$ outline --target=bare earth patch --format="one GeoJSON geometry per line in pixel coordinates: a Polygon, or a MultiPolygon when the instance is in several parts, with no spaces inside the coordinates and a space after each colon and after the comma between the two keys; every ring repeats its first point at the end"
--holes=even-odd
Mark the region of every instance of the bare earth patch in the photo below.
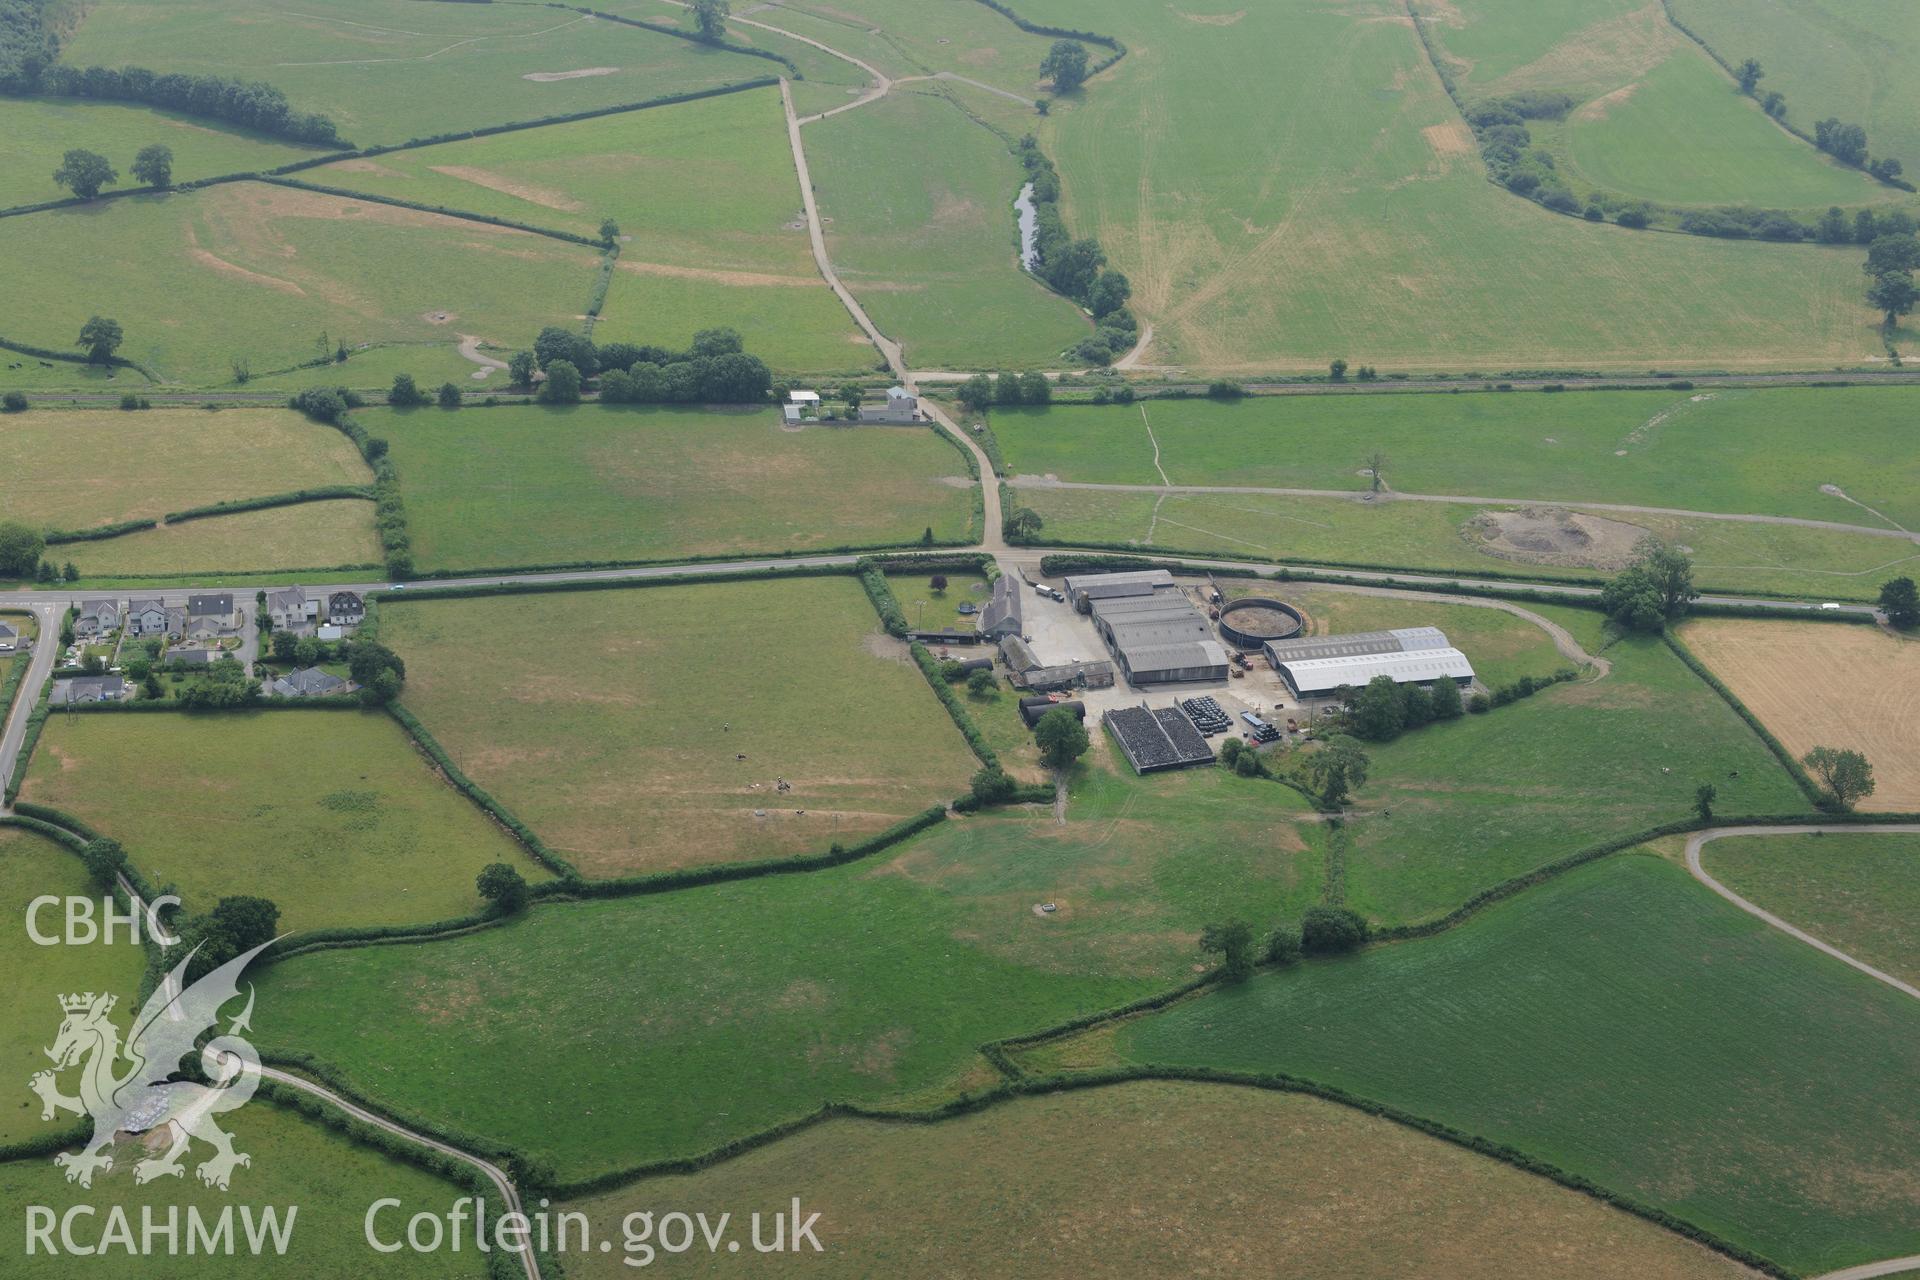
{"type": "Polygon", "coordinates": [[[596,67],[559,72],[542,72],[526,73],[521,77],[526,80],[543,83],[614,74],[621,69],[617,67],[596,67]]]}
{"type": "Polygon", "coordinates": [[[1179,16],[1189,21],[1204,25],[1227,27],[1234,25],[1246,16],[1247,10],[1242,9],[1226,14],[1194,14],[1175,9],[1170,5],[1170,9],[1179,16]]]}
{"type": "Polygon", "coordinates": [[[305,296],[305,290],[295,283],[253,271],[221,258],[199,246],[193,228],[187,227],[186,232],[189,247],[188,252],[192,260],[221,274],[296,296],[305,296]]]}
{"type": "Polygon", "coordinates": [[[563,192],[524,183],[479,167],[448,165],[431,167],[434,172],[469,182],[544,207],[562,211],[576,212],[584,209],[584,205],[563,192]]]}
{"type": "Polygon", "coordinates": [[[1463,534],[1478,550],[1493,557],[1521,563],[1612,570],[1623,568],[1631,561],[1635,547],[1649,532],[1637,525],[1555,507],[1530,507],[1518,511],[1485,511],[1463,526],[1463,534]]]}
{"type": "Polygon", "coordinates": [[[1596,98],[1580,107],[1575,114],[1575,119],[1581,121],[1596,121],[1604,119],[1613,107],[1627,101],[1638,89],[1640,82],[1636,81],[1596,98]]]}
{"type": "Polygon", "coordinates": [[[1472,133],[1464,121],[1454,121],[1422,128],[1422,135],[1436,154],[1443,158],[1470,154],[1476,149],[1472,133]]]}
{"type": "Polygon", "coordinates": [[[1816,745],[1859,750],[1874,765],[1876,793],[1858,806],[1865,811],[1904,811],[1920,808],[1920,643],[1898,639],[1874,627],[1767,620],[1717,619],[1687,622],[1681,637],[1797,758],[1816,745]]]}

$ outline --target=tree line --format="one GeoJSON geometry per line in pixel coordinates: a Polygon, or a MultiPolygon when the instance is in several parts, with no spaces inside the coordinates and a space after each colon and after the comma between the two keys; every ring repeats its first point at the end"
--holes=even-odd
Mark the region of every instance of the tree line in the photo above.
{"type": "MultiPolygon", "coordinates": [[[[1845,164],[1862,169],[1882,183],[1912,191],[1913,187],[1902,179],[1903,167],[1899,160],[1891,157],[1870,157],[1865,127],[1830,117],[1816,123],[1811,140],[1817,148],[1845,164]]],[[[1734,72],[1739,91],[1759,102],[1766,114],[1787,126],[1787,110],[1784,95],[1777,91],[1760,92],[1759,83],[1766,74],[1758,59],[1746,58],[1734,72]]],[[[1798,130],[1792,130],[1802,137],[1807,136],[1798,130]]]]}
{"type": "Polygon", "coordinates": [[[1016,151],[1031,184],[1036,227],[1034,273],[1058,291],[1086,308],[1092,314],[1097,332],[1079,344],[1075,354],[1092,364],[1105,365],[1137,342],[1138,322],[1126,305],[1131,295],[1131,284],[1123,273],[1106,269],[1107,257],[1095,237],[1072,237],[1059,210],[1060,182],[1057,171],[1031,134],[1021,138],[1016,151]]]}

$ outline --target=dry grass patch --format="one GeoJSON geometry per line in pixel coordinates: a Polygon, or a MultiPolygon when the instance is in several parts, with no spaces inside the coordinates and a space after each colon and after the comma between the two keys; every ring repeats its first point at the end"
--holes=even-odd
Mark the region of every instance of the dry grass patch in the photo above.
{"type": "Polygon", "coordinates": [[[1680,634],[1685,641],[1797,758],[1818,744],[1861,751],[1873,765],[1878,788],[1859,808],[1871,811],[1920,810],[1920,643],[1892,636],[1876,628],[1795,622],[1715,619],[1689,622],[1680,634]]]}

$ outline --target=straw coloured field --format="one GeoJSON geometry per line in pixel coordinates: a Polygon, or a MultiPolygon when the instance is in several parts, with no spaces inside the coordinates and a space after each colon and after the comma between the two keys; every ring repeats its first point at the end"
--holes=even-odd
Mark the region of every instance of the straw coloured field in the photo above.
{"type": "Polygon", "coordinates": [[[973,503],[963,461],[951,445],[925,428],[880,427],[783,429],[773,408],[652,408],[505,406],[483,410],[369,411],[358,416],[372,435],[386,437],[403,480],[415,553],[423,569],[464,568],[636,560],[917,543],[929,526],[940,539],[961,539],[969,528],[973,503]]]}
{"type": "Polygon", "coordinates": [[[1858,252],[1640,233],[1559,216],[1489,185],[1467,128],[1435,77],[1400,4],[1371,0],[1331,8],[1292,3],[1257,6],[1202,22],[1150,0],[1060,0],[1048,20],[1111,31],[1135,51],[1083,97],[1054,111],[1042,131],[1064,176],[1068,225],[1097,235],[1115,265],[1132,279],[1137,311],[1157,327],[1147,360],[1213,369],[1320,369],[1335,355],[1392,369],[1442,369],[1826,366],[1884,355],[1861,298],[1858,252]]]}
{"type": "Polygon", "coordinates": [[[1920,905],[1920,837],[1906,833],[1864,831],[1857,834],[1791,835],[1723,838],[1703,846],[1702,864],[1714,877],[1745,898],[1853,956],[1911,983],[1920,984],[1920,948],[1910,925],[1920,905]]]}
{"type": "Polygon", "coordinates": [[[834,841],[849,844],[960,793],[977,765],[905,650],[882,635],[870,605],[855,580],[836,577],[539,595],[511,603],[492,598],[397,605],[383,613],[383,638],[408,661],[407,703],[465,771],[589,876],[614,876],[720,861],[824,851],[834,841]],[[569,660],[561,666],[533,666],[511,634],[562,639],[569,660]]]}
{"type": "Polygon", "coordinates": [[[37,526],[78,530],[132,519],[157,519],[166,513],[228,500],[263,496],[311,487],[369,484],[372,477],[351,442],[342,434],[285,409],[231,408],[218,411],[164,408],[135,413],[94,409],[37,410],[0,421],[0,441],[17,467],[0,490],[0,518],[37,526]],[[75,456],[88,459],[84,467],[69,465],[75,456]]]}
{"type": "MultiPolygon", "coordinates": [[[[959,1256],[983,1273],[1076,1278],[1180,1274],[1195,1265],[1194,1242],[1203,1240],[1210,1265],[1288,1280],[1410,1273],[1520,1280],[1554,1272],[1578,1254],[1583,1275],[1640,1280],[1700,1280],[1749,1274],[1706,1250],[1570,1191],[1385,1121],[1306,1097],[1215,1086],[1152,1082],[1012,1101],[980,1114],[928,1127],[839,1120],[692,1176],[653,1179],[573,1205],[601,1222],[656,1203],[737,1205],[771,1211],[801,1187],[839,1266],[901,1274],[940,1271],[959,1256]],[[1286,1207],[1280,1212],[1248,1213],[1251,1203],[1286,1207]]],[[[611,1258],[582,1255],[573,1267],[586,1280],[626,1274],[611,1258]]],[[[728,1261],[687,1259],[694,1274],[728,1275],[728,1261]]]]}
{"type": "Polygon", "coordinates": [[[518,846],[431,770],[399,725],[380,712],[262,712],[218,716],[101,714],[52,717],[46,725],[30,765],[21,798],[71,812],[126,845],[132,862],[155,884],[175,883],[189,911],[205,910],[219,897],[235,894],[263,895],[279,905],[282,931],[333,926],[420,923],[469,914],[480,909],[473,877],[493,861],[514,864],[530,880],[546,874],[518,846]]]}
{"type": "Polygon", "coordinates": [[[321,344],[402,341],[455,343],[470,334],[499,345],[522,346],[545,324],[573,325],[586,306],[600,258],[591,248],[445,217],[257,183],[235,183],[186,194],[137,197],[9,219],[0,262],[10,282],[9,337],[53,347],[67,347],[89,316],[107,312],[120,322],[127,336],[119,354],[147,363],[164,378],[207,386],[232,381],[237,361],[261,375],[314,359],[321,344]]]}
{"type": "Polygon", "coordinates": [[[1680,636],[1797,757],[1818,745],[1859,750],[1873,766],[1878,789],[1858,806],[1866,810],[1905,811],[1920,809],[1920,645],[1867,626],[1840,626],[1758,620],[1711,619],[1688,622],[1680,636]]]}
{"type": "Polygon", "coordinates": [[[1713,895],[1669,862],[1629,854],[1566,874],[1439,936],[1273,974],[1120,1027],[1115,1045],[1127,1060],[1293,1073],[1384,1101],[1518,1148],[1723,1235],[1797,1271],[1812,1273],[1920,1250],[1911,1170],[1920,1151],[1920,1125],[1902,1099],[1920,1082],[1911,1047],[1920,1018],[1914,1001],[1787,937],[1713,895]]]}
{"type": "MultiPolygon", "coordinates": [[[[160,71],[234,75],[265,80],[284,92],[296,110],[331,116],[343,136],[363,146],[628,103],[780,72],[778,64],[566,10],[514,4],[423,5],[402,0],[334,0],[321,8],[293,0],[116,0],[91,7],[64,47],[62,60],[78,66],[139,64],[160,71]]],[[[644,18],[673,25],[674,10],[654,5],[644,18]]]]}

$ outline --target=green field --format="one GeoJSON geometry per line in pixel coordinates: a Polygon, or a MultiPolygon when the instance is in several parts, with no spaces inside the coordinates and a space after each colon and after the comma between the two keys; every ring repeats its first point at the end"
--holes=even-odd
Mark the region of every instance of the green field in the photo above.
{"type": "Polygon", "coordinates": [[[267,897],[280,906],[282,930],[427,922],[472,913],[480,907],[473,877],[489,862],[514,863],[531,880],[546,874],[517,845],[433,772],[399,725],[382,713],[262,711],[206,717],[154,713],[57,716],[48,719],[29,767],[21,798],[69,811],[126,845],[133,863],[156,885],[174,884],[190,911],[205,911],[221,895],[249,894],[267,897]]]}
{"type": "Polygon", "coordinates": [[[1321,369],[1335,355],[1389,369],[1440,369],[1833,366],[1883,354],[1862,301],[1857,252],[1638,233],[1561,217],[1489,185],[1465,124],[1438,84],[1399,3],[1365,0],[1333,8],[1295,1],[1200,14],[1147,0],[1057,0],[1047,21],[1113,32],[1134,51],[1078,100],[1055,109],[1041,132],[1063,175],[1068,225],[1100,239],[1114,265],[1131,277],[1137,314],[1157,327],[1147,361],[1222,370],[1321,369]]]}
{"type": "MultiPolygon", "coordinates": [[[[779,73],[778,64],[563,10],[527,5],[426,6],[406,0],[335,0],[320,10],[295,0],[119,0],[93,6],[63,47],[62,61],[76,66],[137,64],[161,71],[227,75],[266,81],[285,92],[295,110],[327,114],[350,141],[367,146],[620,104],[779,73]],[[594,74],[538,81],[527,77],[581,71],[594,74]]],[[[646,17],[671,23],[673,11],[657,5],[646,17]]]]}
{"type": "Polygon", "coordinates": [[[49,559],[59,563],[73,562],[86,580],[109,579],[119,575],[162,576],[195,576],[198,581],[225,580],[237,573],[277,570],[323,569],[380,564],[381,552],[374,526],[374,503],[359,499],[341,499],[248,511],[137,532],[112,539],[60,545],[49,549],[49,559]]]}
{"type": "Polygon", "coordinates": [[[1089,322],[1067,301],[1018,268],[1013,202],[1024,177],[1003,139],[971,120],[944,97],[915,87],[805,128],[807,156],[835,269],[885,335],[902,343],[913,368],[1058,366],[1061,352],[1091,333],[1089,322]]]}
{"type": "Polygon", "coordinates": [[[849,844],[960,793],[977,765],[903,649],[885,637],[859,585],[848,577],[534,595],[519,603],[493,598],[390,606],[382,615],[383,638],[408,661],[405,700],[465,771],[590,877],[630,874],[710,862],[823,851],[834,841],[849,844]],[[566,657],[558,664],[529,664],[527,654],[542,636],[566,657]]]}
{"type": "Polygon", "coordinates": [[[1912,983],[1920,984],[1920,942],[1912,936],[1911,923],[1920,904],[1920,836],[1888,832],[1835,835],[1798,835],[1726,838],[1703,845],[1702,864],[1711,875],[1745,898],[1849,954],[1912,983]]]}
{"type": "Polygon", "coordinates": [[[915,543],[930,525],[939,539],[965,538],[973,510],[963,461],[952,446],[925,428],[882,427],[782,429],[774,408],[735,409],[505,406],[482,410],[374,410],[357,415],[372,435],[386,437],[403,483],[415,553],[422,569],[441,569],[640,560],[915,543]]]}
{"type": "Polygon", "coordinates": [[[1563,876],[1438,937],[1271,975],[1121,1027],[1116,1045],[1126,1059],[1293,1073],[1407,1109],[1517,1148],[1691,1221],[1808,1274],[1917,1251],[1911,1170],[1920,1154],[1920,1125],[1903,1100],[1920,1081],[1911,1047],[1920,1024],[1913,1001],[1790,939],[1712,895],[1672,864],[1629,854],[1563,876]]]}
{"type": "MultiPolygon", "coordinates": [[[[165,1236],[155,1234],[152,1251],[142,1257],[117,1246],[101,1249],[117,1274],[144,1280],[189,1280],[283,1274],[326,1280],[480,1280],[491,1273],[468,1237],[464,1251],[376,1253],[366,1242],[363,1222],[374,1200],[398,1197],[404,1208],[384,1210],[377,1222],[384,1243],[404,1238],[407,1217],[423,1210],[444,1218],[453,1200],[473,1194],[466,1188],[349,1141],[286,1109],[258,1100],[221,1121],[253,1163],[235,1172],[230,1193],[204,1187],[192,1173],[135,1186],[132,1169],[144,1153],[130,1140],[123,1141],[112,1169],[98,1174],[90,1192],[68,1183],[49,1158],[0,1163],[0,1194],[10,1204],[47,1206],[60,1215],[76,1204],[94,1207],[95,1215],[74,1218],[76,1244],[101,1242],[110,1207],[125,1211],[138,1245],[144,1209],[164,1228],[170,1208],[180,1210],[177,1254],[169,1255],[165,1236]],[[286,1254],[277,1256],[267,1244],[263,1262],[246,1251],[241,1205],[258,1217],[271,1205],[285,1223],[291,1211],[294,1224],[286,1254]],[[187,1252],[189,1205],[197,1208],[210,1229],[224,1209],[234,1209],[234,1254],[187,1252]]],[[[38,1256],[9,1274],[54,1280],[100,1275],[102,1258],[77,1256],[63,1251],[57,1257],[38,1256]]],[[[189,1168],[209,1150],[196,1144],[194,1154],[182,1159],[189,1168]]],[[[489,1203],[489,1221],[499,1207],[489,1203]]]]}
{"type": "MultiPolygon", "coordinates": [[[[0,904],[10,921],[0,954],[15,990],[11,1016],[0,1024],[0,1057],[10,1078],[21,1084],[0,1114],[0,1145],[36,1138],[58,1126],[40,1121],[40,1101],[23,1087],[30,1076],[51,1066],[43,1050],[53,1044],[62,1018],[59,996],[89,991],[122,993],[123,1003],[134,1001],[146,960],[143,950],[127,942],[124,926],[111,944],[37,946],[26,930],[28,905],[38,896],[93,898],[97,921],[101,894],[73,853],[49,840],[21,829],[0,827],[0,904]]],[[[42,934],[64,934],[63,904],[58,901],[41,911],[36,922],[42,934]]]]}
{"type": "MultiPolygon", "coordinates": [[[[1613,672],[1599,681],[1562,685],[1483,716],[1423,728],[1366,748],[1372,762],[1368,784],[1355,796],[1347,879],[1348,904],[1382,923],[1406,923],[1439,916],[1482,889],[1598,843],[1691,816],[1694,788],[1707,781],[1719,788],[1718,811],[1725,815],[1793,813],[1806,809],[1806,801],[1765,747],[1718,697],[1657,640],[1629,639],[1605,648],[1613,672]]],[[[1542,605],[1538,611],[1558,619],[1575,612],[1542,605]]]]}
{"type": "MultiPolygon", "coordinates": [[[[1137,781],[1090,768],[1061,828],[1046,809],[954,820],[877,859],[800,877],[774,876],[663,895],[540,907],[515,926],[414,948],[365,948],[307,956],[271,969],[261,984],[261,1043],[310,1050],[392,1105],[540,1153],[567,1179],[709,1147],[814,1109],[828,1097],[867,1102],[946,1095],[978,1082],[978,1043],[1135,998],[1192,977],[1200,928],[1229,914],[1261,919],[1295,913],[1317,898],[1324,855],[1298,795],[1273,783],[1204,770],[1137,781]],[[342,1018],[342,1009],[378,1008],[379,1017],[342,1018]],[[457,1016],[484,999],[490,1018],[457,1016]]],[[[406,613],[389,607],[383,623],[391,636],[406,613]]],[[[579,734],[576,754],[602,740],[579,734]]]]}
{"type": "Polygon", "coordinates": [[[0,130],[8,134],[10,166],[0,178],[0,208],[67,198],[72,194],[50,178],[66,150],[81,147],[106,156],[119,173],[119,184],[108,191],[140,186],[128,169],[138,151],[149,144],[166,145],[173,153],[173,181],[186,182],[234,172],[258,171],[301,159],[317,151],[256,136],[174,112],[141,106],[73,99],[41,98],[0,101],[0,130]]]}
{"type": "MultiPolygon", "coordinates": [[[[1050,542],[1120,544],[1245,557],[1460,573],[1552,574],[1600,582],[1610,573],[1560,562],[1541,569],[1532,558],[1491,555],[1472,525],[1483,513],[1512,509],[1415,502],[1368,504],[1352,499],[1285,498],[1253,495],[1170,495],[1163,502],[1150,493],[1019,488],[1019,500],[1045,519],[1044,539],[1050,542]]],[[[1697,585],[1712,591],[1763,591],[1827,599],[1872,600],[1889,576],[1915,570],[1913,547],[1898,539],[1790,526],[1636,515],[1630,523],[1693,550],[1697,585]]]]}
{"type": "Polygon", "coordinates": [[[79,530],[132,519],[156,519],[172,511],[314,487],[370,484],[371,476],[353,444],[340,433],[285,409],[233,408],[218,410],[164,408],[138,412],[103,409],[40,410],[0,419],[0,443],[17,466],[0,492],[0,518],[48,528],[79,530]],[[74,458],[86,458],[85,466],[72,466],[74,458]]]}
{"type": "MultiPolygon", "coordinates": [[[[691,1176],[651,1179],[578,1204],[596,1222],[661,1203],[772,1208],[799,1192],[808,1211],[821,1211],[820,1235],[835,1269],[862,1274],[934,1274],[964,1257],[969,1273],[1072,1278],[1187,1274],[1202,1240],[1208,1269],[1294,1280],[1412,1274],[1510,1280],[1555,1274],[1577,1253],[1582,1275],[1657,1280],[1748,1275],[1729,1261],[1568,1190],[1396,1125],[1308,1097],[1195,1084],[1147,1082],[1068,1094],[1018,1099],[983,1113],[926,1127],[837,1120],[691,1176]],[[1285,1207],[1277,1212],[1247,1212],[1252,1204],[1285,1207]]],[[[591,1280],[628,1274],[613,1255],[569,1258],[570,1273],[591,1280]]],[[[726,1258],[684,1260],[696,1275],[732,1275],[726,1258]]]]}
{"type": "Polygon", "coordinates": [[[1911,24],[1912,10],[1897,0],[1785,0],[1759,8],[1732,0],[1673,0],[1677,17],[1734,64],[1751,55],[1762,61],[1767,73],[1764,86],[1787,94],[1791,118],[1810,133],[1814,121],[1831,116],[1866,126],[1872,154],[1900,157],[1911,172],[1920,159],[1920,89],[1910,72],[1920,54],[1920,40],[1911,24]]]}
{"type": "Polygon", "coordinates": [[[90,315],[106,313],[120,321],[127,335],[120,354],[152,366],[162,378],[200,385],[227,384],[239,359],[260,375],[313,359],[322,334],[332,343],[441,341],[451,346],[468,333],[505,347],[524,345],[545,324],[574,325],[586,306],[600,259],[593,249],[465,221],[257,183],[235,183],[187,194],[131,198],[9,219],[0,258],[13,298],[8,337],[53,347],[68,345],[90,315]]]}
{"type": "Polygon", "coordinates": [[[1756,102],[1741,95],[1725,73],[1691,43],[1680,43],[1671,57],[1645,76],[1618,89],[1619,99],[1602,98],[1576,109],[1569,123],[1568,146],[1575,170],[1596,186],[1634,197],[1683,204],[1747,204],[1804,209],[1875,202],[1903,195],[1860,172],[1832,161],[1767,118],[1756,102]]]}
{"type": "Polygon", "coordinates": [[[1434,394],[1254,397],[1230,404],[1204,400],[1158,400],[1130,406],[1069,406],[994,410],[993,427],[1010,472],[1085,482],[1160,484],[1152,444],[1171,483],[1365,491],[1367,456],[1376,448],[1386,454],[1386,484],[1402,493],[1481,496],[1504,501],[1608,502],[1719,512],[1782,515],[1882,527],[1920,522],[1920,462],[1901,446],[1920,407],[1920,390],[1860,387],[1753,390],[1434,394]],[[1821,490],[1836,485],[1854,502],[1821,490]],[[1884,522],[1857,503],[1884,513],[1884,522]]]}

